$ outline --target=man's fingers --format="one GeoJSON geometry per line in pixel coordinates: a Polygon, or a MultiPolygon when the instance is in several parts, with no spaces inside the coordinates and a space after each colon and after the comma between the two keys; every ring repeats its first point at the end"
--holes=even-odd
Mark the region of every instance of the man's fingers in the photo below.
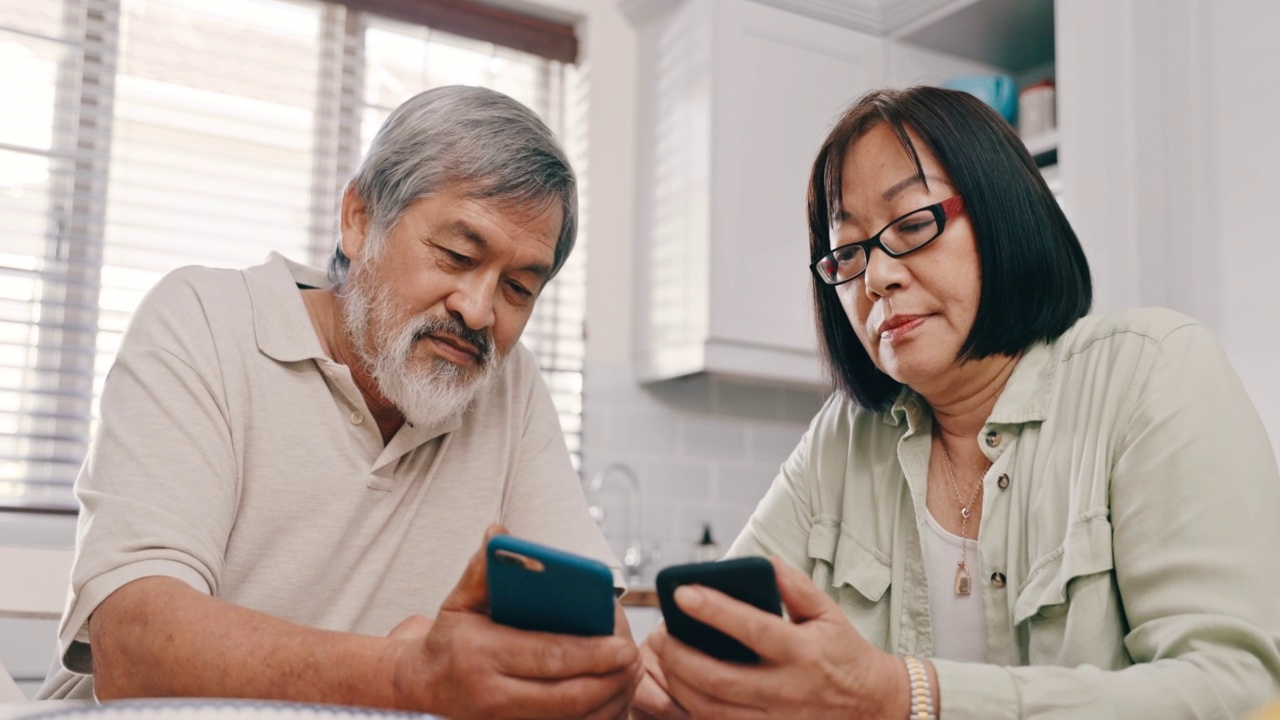
{"type": "Polygon", "coordinates": [[[812,580],[803,572],[787,564],[776,555],[770,558],[774,567],[782,602],[792,622],[799,624],[832,612],[839,612],[839,608],[831,598],[813,584],[812,580]]]}
{"type": "Polygon", "coordinates": [[[540,680],[499,676],[489,683],[483,696],[475,699],[471,707],[475,717],[487,718],[517,716],[524,718],[603,717],[599,712],[601,708],[616,707],[619,715],[630,699],[635,684],[635,668],[625,667],[607,675],[574,677],[561,680],[540,680]]]}
{"type": "Polygon", "coordinates": [[[637,688],[644,674],[643,668],[638,661],[631,669],[631,680],[620,687],[618,691],[602,705],[598,707],[592,712],[584,716],[584,720],[614,720],[628,717],[630,708],[637,688]]]}
{"type": "Polygon", "coordinates": [[[638,650],[631,640],[614,636],[587,638],[548,633],[528,632],[494,625],[490,646],[495,650],[493,655],[495,668],[504,675],[530,679],[554,680],[583,675],[604,675],[613,673],[639,662],[638,650]]]}

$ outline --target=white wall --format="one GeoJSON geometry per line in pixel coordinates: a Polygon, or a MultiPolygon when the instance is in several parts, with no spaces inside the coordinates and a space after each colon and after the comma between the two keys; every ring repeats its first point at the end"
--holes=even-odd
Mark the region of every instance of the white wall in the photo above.
{"type": "Polygon", "coordinates": [[[1280,381],[1272,369],[1280,347],[1280,321],[1272,311],[1280,299],[1280,227],[1271,211],[1280,196],[1280,136],[1274,126],[1280,114],[1280,45],[1274,37],[1280,25],[1280,4],[1267,0],[1073,0],[1057,3],[1058,84],[1061,96],[1088,99],[1060,104],[1062,170],[1067,190],[1067,210],[1091,260],[1100,311],[1153,305],[1171,307],[1203,321],[1217,334],[1265,421],[1274,445],[1280,445],[1280,381]]]}
{"type": "Polygon", "coordinates": [[[1207,154],[1206,183],[1213,196],[1206,201],[1212,210],[1211,233],[1190,251],[1199,262],[1210,253],[1218,253],[1214,275],[1203,279],[1217,287],[1215,327],[1231,359],[1242,376],[1271,434],[1273,445],[1280,447],[1280,376],[1275,372],[1280,355],[1280,242],[1280,218],[1274,210],[1280,206],[1280,88],[1280,3],[1264,0],[1236,0],[1232,2],[1203,2],[1202,35],[1204,44],[1205,132],[1212,151],[1207,154]]]}

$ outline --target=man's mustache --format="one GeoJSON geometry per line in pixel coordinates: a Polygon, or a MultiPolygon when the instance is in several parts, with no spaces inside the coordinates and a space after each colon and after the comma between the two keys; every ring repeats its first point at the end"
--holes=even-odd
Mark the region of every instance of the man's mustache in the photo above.
{"type": "Polygon", "coordinates": [[[452,317],[443,318],[429,317],[423,317],[413,328],[415,342],[427,336],[434,335],[446,335],[451,336],[475,348],[477,353],[477,365],[485,365],[491,358],[493,350],[493,341],[491,336],[486,330],[474,330],[452,317]]]}

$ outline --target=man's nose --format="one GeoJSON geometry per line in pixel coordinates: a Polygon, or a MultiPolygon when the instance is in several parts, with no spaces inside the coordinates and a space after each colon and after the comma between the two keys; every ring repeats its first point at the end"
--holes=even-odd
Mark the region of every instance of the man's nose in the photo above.
{"type": "Polygon", "coordinates": [[[481,330],[491,327],[495,320],[494,301],[497,285],[497,276],[487,273],[469,273],[461,278],[460,282],[446,300],[446,309],[460,319],[470,330],[481,330]]]}

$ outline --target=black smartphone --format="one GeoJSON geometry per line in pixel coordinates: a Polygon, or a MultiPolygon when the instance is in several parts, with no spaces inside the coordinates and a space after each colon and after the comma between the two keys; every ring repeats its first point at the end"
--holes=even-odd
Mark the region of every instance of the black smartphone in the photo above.
{"type": "Polygon", "coordinates": [[[760,659],[755,652],[730,636],[685,614],[677,605],[674,599],[675,590],[681,585],[694,584],[709,587],[768,612],[781,616],[781,604],[774,569],[770,561],[760,557],[746,557],[721,561],[670,566],[660,571],[656,579],[656,587],[663,616],[669,633],[683,642],[721,660],[743,663],[756,663],[760,659]]]}
{"type": "Polygon", "coordinates": [[[596,560],[507,535],[499,535],[490,539],[486,547],[486,569],[490,600],[490,615],[495,622],[525,630],[585,636],[612,635],[615,617],[613,575],[605,564],[596,560]]]}

